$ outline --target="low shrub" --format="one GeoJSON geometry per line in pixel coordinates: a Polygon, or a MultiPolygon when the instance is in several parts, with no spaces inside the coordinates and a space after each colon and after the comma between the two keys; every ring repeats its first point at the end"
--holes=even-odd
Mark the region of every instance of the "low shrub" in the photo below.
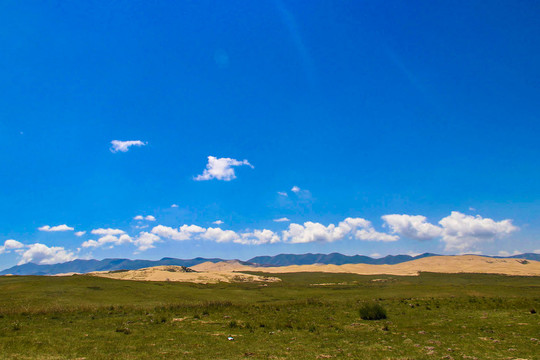
{"type": "Polygon", "coordinates": [[[131,334],[131,330],[129,328],[125,327],[119,327],[121,328],[117,328],[116,331],[118,333],[123,333],[127,335],[131,334]]]}
{"type": "Polygon", "coordinates": [[[386,311],[383,306],[377,303],[370,303],[368,304],[364,304],[359,310],[360,317],[364,320],[377,320],[386,319],[387,317],[386,311]]]}
{"type": "Polygon", "coordinates": [[[233,320],[231,321],[230,321],[228,326],[230,327],[228,328],[237,328],[238,326],[238,325],[237,321],[233,320]]]}

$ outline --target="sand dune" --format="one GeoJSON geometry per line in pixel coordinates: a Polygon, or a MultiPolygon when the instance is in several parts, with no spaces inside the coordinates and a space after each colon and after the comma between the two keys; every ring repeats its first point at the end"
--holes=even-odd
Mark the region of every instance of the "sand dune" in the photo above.
{"type": "Polygon", "coordinates": [[[229,261],[218,262],[216,263],[210,262],[206,262],[190,267],[194,270],[201,272],[216,272],[223,271],[227,272],[234,271],[240,271],[250,267],[240,263],[239,261],[235,260],[231,260],[229,261]]]}
{"type": "MultiPolygon", "coordinates": [[[[230,268],[227,267],[227,262],[213,264],[222,271],[255,271],[269,273],[315,272],[352,273],[367,275],[379,274],[400,275],[416,275],[420,272],[457,273],[483,273],[530,276],[540,276],[540,262],[536,261],[519,259],[500,259],[471,255],[463,255],[459,256],[437,256],[424,258],[398,264],[392,265],[349,264],[343,265],[298,265],[279,267],[262,267],[242,265],[238,263],[232,264],[230,268]]],[[[199,270],[198,265],[193,267],[194,270],[199,270]]]]}
{"type": "Polygon", "coordinates": [[[204,283],[233,282],[266,282],[281,281],[278,278],[238,273],[230,271],[194,272],[186,272],[182,267],[176,266],[156,266],[158,267],[142,268],[144,269],[126,271],[98,272],[90,273],[90,275],[115,279],[126,280],[151,281],[168,281],[181,282],[204,283]]]}
{"type": "Polygon", "coordinates": [[[348,273],[364,275],[405,275],[414,276],[422,272],[453,273],[482,273],[529,276],[540,276],[540,262],[520,259],[497,259],[472,255],[463,255],[461,256],[437,256],[424,258],[393,265],[381,265],[359,264],[333,265],[316,264],[312,265],[298,265],[278,267],[264,267],[248,265],[244,265],[237,261],[228,261],[215,263],[207,262],[191,267],[195,272],[186,272],[186,268],[175,266],[160,266],[128,271],[99,272],[91,273],[91,275],[116,279],[148,281],[166,281],[204,283],[233,282],[266,282],[281,281],[274,277],[252,275],[244,272],[283,273],[306,272],[348,273]]]}

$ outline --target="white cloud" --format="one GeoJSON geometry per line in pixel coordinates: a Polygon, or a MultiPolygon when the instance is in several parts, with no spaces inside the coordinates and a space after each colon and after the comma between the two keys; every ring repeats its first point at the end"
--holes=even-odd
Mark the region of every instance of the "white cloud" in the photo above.
{"type": "Polygon", "coordinates": [[[184,225],[177,229],[161,225],[158,225],[152,229],[152,233],[160,236],[161,237],[179,241],[188,240],[203,240],[212,241],[220,243],[227,243],[252,244],[254,245],[279,242],[280,240],[279,236],[270,230],[255,230],[251,232],[244,233],[240,233],[230,230],[224,230],[220,228],[215,228],[211,227],[207,228],[203,228],[196,225],[184,225]]]}
{"type": "Polygon", "coordinates": [[[220,228],[214,228],[210,227],[200,234],[200,237],[203,239],[213,241],[220,243],[238,241],[240,240],[240,236],[235,232],[231,230],[223,230],[220,228]]]}
{"type": "Polygon", "coordinates": [[[236,241],[237,243],[244,244],[254,245],[269,244],[277,243],[281,241],[280,237],[275,233],[270,230],[265,229],[261,230],[255,230],[249,233],[244,233],[241,235],[241,239],[236,241]]]}
{"type": "Polygon", "coordinates": [[[332,224],[325,226],[319,223],[310,222],[306,222],[302,225],[293,223],[289,225],[289,229],[283,232],[283,241],[291,243],[329,242],[341,240],[348,236],[353,236],[356,240],[373,241],[394,241],[399,240],[397,236],[378,232],[374,230],[370,222],[361,218],[347,218],[336,226],[332,224]]]}
{"type": "Polygon", "coordinates": [[[0,246],[0,254],[7,253],[9,253],[11,250],[20,249],[24,247],[24,243],[23,245],[21,242],[11,239],[9,239],[5,241],[3,246],[0,246]]]}
{"type": "Polygon", "coordinates": [[[301,191],[301,189],[297,186],[296,185],[292,187],[291,190],[292,192],[297,193],[301,191]]]}
{"type": "Polygon", "coordinates": [[[386,233],[378,232],[372,228],[362,229],[356,231],[354,235],[356,239],[366,241],[372,241],[391,242],[399,240],[399,237],[396,235],[391,235],[386,233]]]}
{"type": "Polygon", "coordinates": [[[325,226],[319,223],[309,222],[305,222],[304,225],[294,223],[289,225],[289,230],[283,231],[283,240],[287,242],[294,243],[326,242],[331,242],[343,238],[335,235],[335,225],[331,224],[329,226],[325,226]]]}
{"type": "Polygon", "coordinates": [[[252,168],[254,167],[246,160],[239,161],[235,159],[229,158],[217,158],[213,156],[208,156],[208,163],[205,169],[202,174],[195,177],[194,180],[199,181],[204,181],[214,179],[220,180],[229,181],[236,178],[234,166],[241,166],[246,165],[252,168]]]}
{"type": "Polygon", "coordinates": [[[199,226],[195,225],[183,225],[180,227],[180,231],[182,232],[189,233],[201,233],[205,231],[205,229],[199,226]]]}
{"type": "Polygon", "coordinates": [[[381,256],[381,254],[379,253],[373,253],[369,255],[370,257],[375,258],[380,258],[381,256]]]}
{"type": "Polygon", "coordinates": [[[72,227],[70,227],[65,224],[63,224],[61,225],[53,226],[53,227],[46,225],[38,228],[39,231],[52,232],[68,231],[72,231],[75,229],[72,227]]]}
{"type": "Polygon", "coordinates": [[[125,231],[118,229],[106,228],[99,228],[91,231],[92,234],[99,235],[120,235],[125,233],[125,231]]]}
{"type": "MultiPolygon", "coordinates": [[[[370,241],[391,242],[399,240],[400,235],[419,240],[426,240],[436,238],[440,238],[446,246],[446,251],[467,252],[471,253],[476,250],[475,245],[498,238],[517,230],[510,220],[497,221],[462,214],[458,212],[452,212],[450,216],[446,217],[439,222],[440,226],[430,224],[424,216],[418,215],[402,215],[396,214],[383,216],[386,225],[390,227],[392,233],[380,232],[376,230],[370,221],[362,218],[347,218],[336,225],[332,224],[324,225],[320,223],[308,221],[302,224],[291,223],[286,230],[276,233],[270,230],[248,230],[241,232],[210,227],[206,228],[195,225],[184,225],[179,228],[174,228],[161,225],[157,225],[152,229],[151,233],[163,238],[181,241],[186,240],[205,240],[224,243],[228,242],[254,245],[278,243],[276,242],[292,243],[333,242],[348,238],[363,241],[370,241]]],[[[273,220],[279,222],[290,221],[286,218],[273,220]]]]}
{"type": "Polygon", "coordinates": [[[86,234],[86,231],[78,231],[74,233],[76,234],[75,235],[79,237],[84,236],[82,235],[86,234]]]}
{"type": "Polygon", "coordinates": [[[154,248],[154,243],[159,242],[161,241],[160,237],[154,234],[146,232],[141,232],[134,242],[135,246],[137,246],[138,251],[145,251],[149,249],[154,248]]]}
{"type": "Polygon", "coordinates": [[[171,207],[172,208],[177,208],[180,206],[176,204],[172,204],[171,207]]]}
{"type": "Polygon", "coordinates": [[[441,236],[443,229],[437,226],[428,223],[425,216],[417,215],[406,215],[393,214],[381,216],[382,218],[391,229],[393,233],[412,239],[419,240],[429,240],[441,236]]]}
{"type": "Polygon", "coordinates": [[[83,242],[81,246],[84,248],[93,247],[98,247],[109,246],[111,247],[133,242],[132,238],[128,234],[123,234],[119,236],[111,235],[107,235],[103,236],[97,240],[90,240],[83,242]]]}
{"type": "Polygon", "coordinates": [[[417,240],[429,240],[440,237],[445,244],[445,251],[453,251],[473,253],[474,249],[483,242],[487,242],[505,236],[519,229],[512,224],[512,220],[495,221],[489,218],[483,218],[478,215],[474,216],[466,215],[456,211],[452,211],[450,216],[445,217],[439,221],[439,227],[428,222],[425,216],[417,215],[404,215],[394,214],[381,217],[391,229],[393,233],[417,240]]]}
{"type": "Polygon", "coordinates": [[[398,239],[398,236],[375,231],[369,221],[359,218],[347,218],[336,226],[332,224],[325,226],[319,223],[307,222],[302,225],[298,224],[290,224],[288,229],[279,234],[267,229],[242,232],[237,232],[230,230],[224,230],[220,228],[204,228],[194,225],[184,225],[177,229],[161,225],[156,226],[152,229],[152,233],[161,237],[180,241],[187,240],[205,240],[223,243],[229,242],[250,245],[271,244],[280,242],[297,243],[322,242],[331,242],[343,239],[348,236],[359,240],[370,241],[394,241],[398,239]]]}
{"type": "Polygon", "coordinates": [[[281,217],[283,218],[279,218],[272,220],[275,222],[288,222],[291,220],[286,217],[281,217]]]}
{"type": "Polygon", "coordinates": [[[114,140],[112,141],[111,142],[111,146],[110,151],[114,153],[119,152],[126,152],[128,151],[130,147],[134,146],[138,147],[147,145],[147,143],[139,140],[124,141],[114,140]]]}
{"type": "Polygon", "coordinates": [[[19,265],[30,263],[34,263],[39,265],[46,264],[52,264],[70,261],[75,259],[76,257],[73,252],[65,250],[63,247],[49,247],[43,244],[35,243],[36,244],[29,245],[27,250],[22,254],[22,257],[18,264],[19,265]]]}
{"type": "Polygon", "coordinates": [[[138,215],[133,218],[135,220],[143,221],[141,220],[154,221],[157,219],[154,216],[150,215],[143,217],[142,215],[138,215]]]}
{"type": "Polygon", "coordinates": [[[287,197],[288,197],[288,194],[285,192],[278,191],[277,193],[282,196],[287,197]]]}
{"type": "Polygon", "coordinates": [[[171,227],[169,227],[161,225],[157,225],[150,231],[155,234],[156,234],[161,237],[167,238],[179,241],[186,240],[190,238],[190,234],[183,233],[178,230],[171,227]]]}
{"type": "Polygon", "coordinates": [[[177,229],[161,225],[158,225],[153,228],[151,232],[161,237],[167,238],[179,241],[188,240],[192,238],[193,234],[201,233],[207,230],[196,225],[184,225],[177,229]]]}
{"type": "Polygon", "coordinates": [[[213,222],[213,224],[220,225],[224,223],[222,220],[217,220],[213,222]]]}
{"type": "Polygon", "coordinates": [[[464,252],[474,248],[480,243],[493,240],[502,237],[518,230],[518,227],[514,226],[511,220],[508,219],[497,222],[489,218],[483,218],[479,215],[475,216],[466,215],[459,212],[454,211],[448,216],[438,222],[443,227],[442,240],[445,244],[445,250],[450,251],[456,251],[464,252]]]}

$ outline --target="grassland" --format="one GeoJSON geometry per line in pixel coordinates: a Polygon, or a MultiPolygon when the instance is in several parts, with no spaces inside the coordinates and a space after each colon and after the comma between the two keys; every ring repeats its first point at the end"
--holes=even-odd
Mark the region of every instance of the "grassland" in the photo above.
{"type": "Polygon", "coordinates": [[[321,273],[271,274],[280,278],[281,282],[265,284],[247,283],[202,285],[185,283],[124,281],[86,276],[54,277],[0,277],[0,359],[303,359],[348,358],[362,359],[538,359],[540,352],[540,317],[531,309],[540,310],[540,278],[474,274],[442,274],[424,273],[417,277],[379,276],[321,273]],[[360,319],[359,308],[365,303],[380,303],[386,310],[388,319],[369,321],[360,319]]]}

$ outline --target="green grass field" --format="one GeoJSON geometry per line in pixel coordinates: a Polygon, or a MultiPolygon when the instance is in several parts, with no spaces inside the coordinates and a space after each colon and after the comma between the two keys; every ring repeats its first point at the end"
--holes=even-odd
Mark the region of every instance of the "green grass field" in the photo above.
{"type": "Polygon", "coordinates": [[[122,281],[86,276],[56,277],[0,277],[0,359],[323,359],[330,358],[380,359],[540,359],[540,315],[530,310],[540,311],[540,278],[473,274],[437,274],[425,273],[418,277],[364,276],[350,274],[300,273],[276,275],[284,281],[264,286],[252,283],[201,285],[183,283],[122,281]],[[386,310],[388,317],[383,320],[361,320],[359,308],[366,303],[380,303],[386,310]]]}

